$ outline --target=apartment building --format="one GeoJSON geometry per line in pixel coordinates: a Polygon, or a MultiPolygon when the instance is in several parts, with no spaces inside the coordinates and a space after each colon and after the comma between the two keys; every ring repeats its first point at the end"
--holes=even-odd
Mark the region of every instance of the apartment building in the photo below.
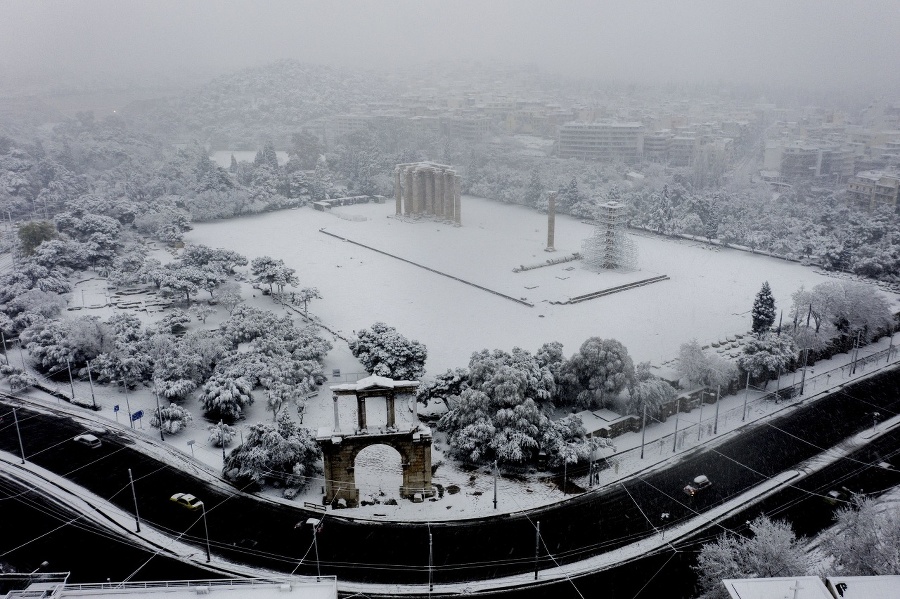
{"type": "Polygon", "coordinates": [[[559,127],[559,157],[606,161],[619,160],[626,162],[638,162],[643,158],[644,126],[638,122],[569,122],[559,127]]]}
{"type": "Polygon", "coordinates": [[[850,178],[847,185],[847,192],[850,198],[859,205],[871,210],[879,206],[889,206],[896,211],[900,197],[900,173],[896,172],[876,171],[863,171],[850,178]]]}

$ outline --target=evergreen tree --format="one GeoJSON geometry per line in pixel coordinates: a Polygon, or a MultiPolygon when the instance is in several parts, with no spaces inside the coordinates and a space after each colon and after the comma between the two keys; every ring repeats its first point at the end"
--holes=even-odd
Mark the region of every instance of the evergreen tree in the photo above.
{"type": "Polygon", "coordinates": [[[763,284],[755,299],[752,310],[752,331],[758,335],[761,335],[771,328],[775,320],[775,302],[768,283],[766,280],[763,284]]]}
{"type": "Polygon", "coordinates": [[[535,170],[531,172],[531,177],[525,192],[524,201],[527,206],[534,208],[538,206],[544,193],[543,186],[538,172],[535,170]]]}
{"type": "Polygon", "coordinates": [[[232,173],[236,173],[238,169],[238,164],[234,154],[231,154],[231,158],[229,170],[232,173]]]}

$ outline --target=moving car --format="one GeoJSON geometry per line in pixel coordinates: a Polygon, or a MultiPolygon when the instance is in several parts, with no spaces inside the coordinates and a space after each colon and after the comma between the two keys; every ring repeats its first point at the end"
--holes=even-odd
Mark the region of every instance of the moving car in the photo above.
{"type": "Polygon", "coordinates": [[[101,442],[99,438],[92,434],[85,433],[77,436],[73,438],[73,441],[94,449],[101,447],[101,442]]]}
{"type": "Polygon", "coordinates": [[[177,493],[169,497],[171,501],[188,509],[195,510],[203,506],[203,502],[191,494],[185,493],[177,493]]]}
{"type": "Polygon", "coordinates": [[[693,497],[699,492],[711,486],[711,482],[706,475],[700,475],[692,479],[694,480],[683,488],[684,492],[689,496],[693,497]]]}

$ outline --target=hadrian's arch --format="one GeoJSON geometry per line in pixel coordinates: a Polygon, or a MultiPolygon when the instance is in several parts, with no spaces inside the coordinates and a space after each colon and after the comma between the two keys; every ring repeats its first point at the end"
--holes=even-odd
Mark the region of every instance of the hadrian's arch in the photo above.
{"type": "Polygon", "coordinates": [[[414,393],[419,384],[417,381],[396,381],[383,377],[371,376],[354,383],[331,386],[334,402],[334,424],[330,431],[327,426],[318,430],[317,440],[322,448],[325,468],[325,501],[331,503],[344,501],[349,508],[359,505],[359,490],[356,485],[355,470],[356,459],[361,451],[373,445],[386,445],[396,450],[401,455],[402,483],[398,493],[404,498],[426,497],[434,494],[431,482],[431,455],[432,435],[428,427],[415,423],[411,426],[397,426],[395,418],[395,396],[414,393]],[[338,396],[355,395],[357,402],[358,427],[354,430],[342,430],[339,422],[338,396]],[[366,402],[367,398],[383,398],[386,411],[386,423],[370,427],[367,422],[366,402]]]}

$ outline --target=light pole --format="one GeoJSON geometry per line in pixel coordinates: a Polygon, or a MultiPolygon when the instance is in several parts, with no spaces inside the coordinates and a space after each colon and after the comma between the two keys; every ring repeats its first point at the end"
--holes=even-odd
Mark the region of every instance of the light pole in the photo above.
{"type": "Polygon", "coordinates": [[[208,530],[206,515],[205,506],[205,502],[199,502],[202,509],[202,514],[206,539],[206,545],[207,563],[211,562],[210,550],[210,546],[208,530]]]}
{"type": "MultiPolygon", "coordinates": [[[[493,503],[494,509],[497,509],[497,502],[498,504],[497,495],[497,487],[498,467],[496,459],[493,465],[493,503]]],[[[224,457],[224,445],[223,447],[223,459],[224,457]]]]}
{"type": "Polygon", "coordinates": [[[317,574],[317,582],[319,582],[321,575],[320,566],[320,562],[317,544],[317,535],[319,528],[321,524],[321,520],[314,518],[310,518],[307,520],[307,524],[310,524],[312,528],[314,551],[316,556],[317,574]]]}
{"type": "Polygon", "coordinates": [[[91,392],[92,398],[92,402],[94,410],[97,410],[97,405],[93,386],[91,370],[91,365],[90,361],[87,361],[87,370],[91,392]]]}
{"type": "MultiPolygon", "coordinates": [[[[134,429],[134,421],[132,417],[132,413],[130,409],[130,403],[128,399],[127,388],[127,383],[123,378],[123,389],[125,397],[126,403],[126,407],[128,411],[128,417],[130,424],[131,428],[134,429]]],[[[161,427],[162,425],[161,421],[160,423],[161,427]]]]}
{"type": "Polygon", "coordinates": [[[878,417],[880,416],[880,412],[874,412],[873,415],[873,430],[877,432],[878,417]]]}
{"type": "Polygon", "coordinates": [[[157,407],[157,415],[159,423],[159,429],[161,441],[165,441],[163,430],[163,421],[161,415],[161,409],[158,392],[154,385],[154,391],[156,399],[157,407]]]}
{"type": "Polygon", "coordinates": [[[132,491],[135,508],[136,532],[139,533],[140,531],[140,524],[136,494],[132,473],[131,469],[129,467],[128,471],[130,484],[132,491]]]}
{"type": "Polygon", "coordinates": [[[21,457],[21,464],[25,464],[25,457],[23,444],[20,430],[17,417],[16,409],[12,408],[13,415],[20,447],[21,457]]]}

